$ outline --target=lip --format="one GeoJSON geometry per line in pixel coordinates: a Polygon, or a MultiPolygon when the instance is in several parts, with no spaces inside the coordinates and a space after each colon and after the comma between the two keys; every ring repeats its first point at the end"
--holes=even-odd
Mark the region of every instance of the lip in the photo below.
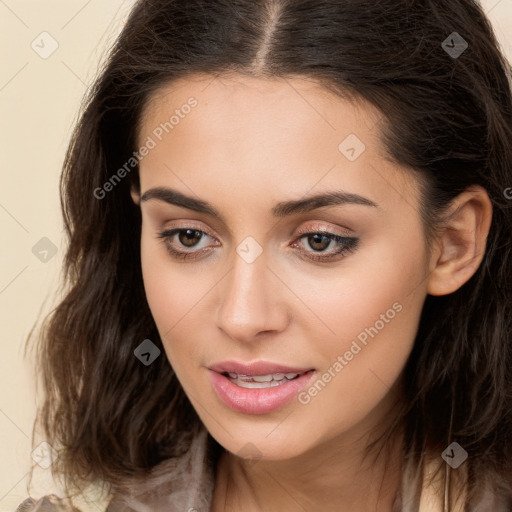
{"type": "Polygon", "coordinates": [[[248,376],[273,374],[278,373],[303,373],[314,369],[310,367],[299,368],[295,368],[275,363],[264,361],[257,361],[250,363],[241,363],[234,361],[228,361],[214,364],[208,367],[211,370],[218,373],[230,372],[248,376]]]}
{"type": "Polygon", "coordinates": [[[246,365],[234,362],[218,364],[208,368],[210,380],[212,387],[221,401],[232,410],[247,414],[266,414],[282,407],[291,401],[300,391],[308,386],[316,373],[315,369],[307,368],[303,369],[263,362],[246,365]],[[264,388],[244,388],[235,384],[221,372],[229,372],[247,375],[264,375],[272,373],[303,373],[299,377],[274,387],[264,388]]]}

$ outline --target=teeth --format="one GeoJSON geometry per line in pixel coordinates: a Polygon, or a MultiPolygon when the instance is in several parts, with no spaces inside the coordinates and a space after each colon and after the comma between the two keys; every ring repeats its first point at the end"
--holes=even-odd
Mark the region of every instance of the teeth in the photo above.
{"type": "Polygon", "coordinates": [[[285,374],[281,373],[262,375],[249,376],[236,374],[237,373],[228,372],[228,376],[232,382],[241,387],[250,388],[262,388],[275,387],[295,378],[300,374],[297,373],[289,373],[285,374]]]}
{"type": "MultiPolygon", "coordinates": [[[[269,375],[255,376],[252,377],[252,381],[253,380],[256,382],[269,382],[273,380],[273,376],[270,373],[269,375]]],[[[274,376],[274,378],[276,380],[275,378],[274,376]]]]}
{"type": "Polygon", "coordinates": [[[247,388],[259,389],[273,387],[281,385],[285,381],[278,381],[262,382],[246,381],[238,379],[235,379],[231,381],[240,387],[247,388]]]}

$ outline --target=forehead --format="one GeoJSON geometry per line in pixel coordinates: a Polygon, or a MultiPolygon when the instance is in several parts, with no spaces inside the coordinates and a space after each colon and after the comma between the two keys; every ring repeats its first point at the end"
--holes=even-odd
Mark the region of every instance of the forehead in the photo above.
{"type": "Polygon", "coordinates": [[[210,121],[213,115],[225,131],[230,126],[240,126],[248,117],[252,126],[260,128],[264,126],[268,132],[275,131],[280,126],[299,126],[307,122],[310,126],[311,131],[321,128],[333,131],[337,129],[329,119],[341,109],[345,126],[352,126],[355,130],[361,122],[367,129],[373,127],[382,116],[377,109],[361,98],[349,97],[347,92],[343,97],[325,88],[316,80],[306,77],[284,77],[261,78],[232,73],[218,76],[200,73],[177,79],[162,86],[152,93],[147,100],[141,117],[140,132],[144,132],[151,128],[151,122],[156,122],[160,118],[168,119],[174,110],[184,106],[192,97],[197,101],[201,115],[194,115],[195,128],[200,128],[199,121],[210,121]]]}
{"type": "Polygon", "coordinates": [[[215,76],[198,74],[177,80],[160,87],[148,100],[140,122],[138,141],[141,145],[149,137],[155,140],[155,146],[140,164],[142,189],[176,181],[176,176],[183,175],[196,191],[203,185],[225,177],[233,186],[271,192],[273,188],[295,189],[293,196],[303,195],[311,187],[345,188],[357,194],[360,188],[377,199],[394,189],[393,195],[408,195],[412,204],[416,184],[411,175],[389,160],[380,139],[383,115],[365,100],[338,96],[310,78],[257,78],[240,75],[215,76]]]}

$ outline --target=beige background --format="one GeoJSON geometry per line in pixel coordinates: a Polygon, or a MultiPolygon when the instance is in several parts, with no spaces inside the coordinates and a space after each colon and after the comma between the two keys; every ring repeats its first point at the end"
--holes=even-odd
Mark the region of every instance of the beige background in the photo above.
{"type": "MultiPolygon", "coordinates": [[[[81,99],[97,68],[97,64],[120,29],[133,1],[111,0],[0,0],[1,67],[0,72],[0,167],[1,171],[0,214],[1,243],[0,290],[1,344],[0,375],[0,512],[13,510],[27,496],[26,481],[31,462],[31,435],[35,413],[36,395],[32,355],[22,356],[25,340],[38,315],[50,309],[60,270],[63,245],[58,186],[58,180],[65,150],[81,99]],[[57,249],[56,254],[33,253],[32,249],[45,236],[57,249]],[[58,44],[58,48],[50,56],[45,54],[58,44]]],[[[506,54],[512,61],[512,0],[487,0],[482,3],[492,22],[506,54]]],[[[54,488],[49,476],[49,470],[38,467],[35,477],[34,497],[49,493],[54,488]]],[[[91,506],[82,509],[97,510],[102,507],[91,506]]]]}

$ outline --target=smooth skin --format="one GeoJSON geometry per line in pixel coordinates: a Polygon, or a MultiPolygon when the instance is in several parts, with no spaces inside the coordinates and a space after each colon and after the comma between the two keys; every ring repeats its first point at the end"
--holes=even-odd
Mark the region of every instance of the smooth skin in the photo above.
{"type": "Polygon", "coordinates": [[[428,254],[419,212],[419,186],[410,171],[390,161],[379,139],[381,114],[366,101],[351,102],[330,93],[309,78],[263,79],[233,74],[221,78],[198,74],[163,86],[153,95],[143,113],[137,138],[140,146],[150,137],[158,143],[140,162],[141,196],[134,189],[131,196],[142,210],[142,270],[147,298],[168,358],[184,390],[210,434],[226,449],[217,468],[212,511],[287,512],[352,510],[390,512],[400,483],[400,433],[389,447],[392,465],[385,470],[383,458],[363,458],[364,448],[385,425],[400,394],[400,375],[412,349],[426,295],[443,295],[455,291],[473,275],[482,260],[493,210],[486,191],[475,186],[458,196],[451,207],[454,214],[428,254]],[[219,399],[210,383],[208,365],[228,360],[247,362],[263,360],[295,367],[312,367],[320,377],[348,349],[359,334],[376,323],[397,302],[402,308],[306,405],[295,399],[273,412],[259,415],[234,412],[219,399]],[[374,202],[376,206],[353,204],[333,205],[280,218],[273,217],[271,210],[277,203],[335,190],[357,194],[374,202]],[[140,201],[142,195],[156,187],[166,187],[211,204],[220,214],[220,218],[153,198],[140,201]],[[318,230],[359,239],[355,250],[336,256],[337,242],[299,236],[318,230]],[[155,139],[154,130],[192,97],[199,103],[160,140],[155,139]],[[235,249],[249,236],[261,246],[262,253],[250,264],[235,249]],[[338,147],[352,133],[366,146],[353,162],[338,147]],[[175,228],[205,231],[187,239],[183,232],[163,239],[158,234],[175,228]],[[183,260],[171,255],[168,246],[197,257],[183,260]]]}

